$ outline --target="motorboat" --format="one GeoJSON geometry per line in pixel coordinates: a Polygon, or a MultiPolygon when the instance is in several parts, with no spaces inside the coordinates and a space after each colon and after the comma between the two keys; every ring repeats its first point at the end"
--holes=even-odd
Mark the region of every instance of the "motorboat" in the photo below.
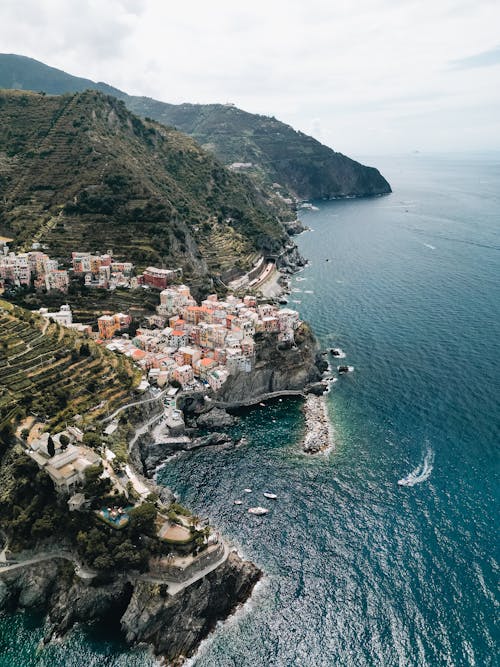
{"type": "Polygon", "coordinates": [[[268,492],[264,492],[263,494],[266,498],[271,499],[277,499],[277,495],[273,493],[268,492]]]}
{"type": "Polygon", "coordinates": [[[269,509],[262,507],[258,506],[256,507],[252,507],[248,509],[248,512],[254,515],[258,515],[258,516],[267,514],[269,511],[269,509]]]}
{"type": "Polygon", "coordinates": [[[245,488],[244,491],[246,493],[251,493],[252,491],[252,489],[250,488],[245,488]]]}
{"type": "Polygon", "coordinates": [[[234,505],[242,505],[243,503],[243,501],[241,500],[235,500],[234,503],[234,505]]]}

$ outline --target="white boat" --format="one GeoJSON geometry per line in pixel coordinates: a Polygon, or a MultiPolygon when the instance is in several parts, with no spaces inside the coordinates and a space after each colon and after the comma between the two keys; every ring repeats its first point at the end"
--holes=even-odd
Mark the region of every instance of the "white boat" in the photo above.
{"type": "Polygon", "coordinates": [[[234,503],[236,505],[242,505],[243,503],[243,501],[241,500],[235,500],[234,503]]]}
{"type": "Polygon", "coordinates": [[[248,512],[255,515],[263,515],[268,513],[270,511],[266,508],[262,508],[264,507],[256,506],[258,507],[252,507],[248,509],[248,512]]]}
{"type": "Polygon", "coordinates": [[[266,498],[271,499],[277,499],[277,495],[273,493],[265,492],[263,494],[266,498]]]}
{"type": "Polygon", "coordinates": [[[252,489],[250,488],[245,488],[244,491],[246,493],[251,493],[252,491],[252,489]]]}

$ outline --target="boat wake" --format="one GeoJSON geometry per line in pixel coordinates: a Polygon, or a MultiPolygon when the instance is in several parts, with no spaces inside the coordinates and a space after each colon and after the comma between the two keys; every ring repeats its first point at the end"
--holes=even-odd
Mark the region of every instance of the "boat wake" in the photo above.
{"type": "Polygon", "coordinates": [[[434,463],[434,453],[430,447],[428,446],[422,463],[420,464],[411,472],[405,477],[398,480],[398,485],[411,487],[426,481],[430,476],[432,472],[434,463]]]}
{"type": "Polygon", "coordinates": [[[423,243],[424,246],[432,250],[436,250],[436,247],[428,243],[423,243]]]}

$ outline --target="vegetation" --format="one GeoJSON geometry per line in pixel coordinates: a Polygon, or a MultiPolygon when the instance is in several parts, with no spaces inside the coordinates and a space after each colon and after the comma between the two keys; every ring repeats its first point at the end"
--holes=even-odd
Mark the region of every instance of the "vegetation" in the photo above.
{"type": "Polygon", "coordinates": [[[277,210],[247,178],[230,172],[215,158],[182,133],[154,122],[143,121],[129,112],[121,100],[92,91],[58,97],[17,91],[1,91],[0,96],[0,150],[5,156],[0,165],[0,224],[16,241],[17,247],[30,247],[33,240],[48,243],[51,255],[67,258],[72,250],[111,249],[142,267],[149,264],[181,266],[187,276],[210,274],[223,276],[237,265],[248,269],[259,253],[279,253],[288,236],[276,218],[277,210]]]}
{"type": "Polygon", "coordinates": [[[48,421],[48,427],[53,431],[61,430],[65,422],[75,414],[83,414],[92,409],[92,419],[96,418],[106,410],[115,408],[126,401],[131,386],[139,380],[138,372],[126,358],[118,357],[92,342],[88,342],[76,333],[40,317],[35,314],[0,300],[0,426],[19,421],[30,413],[48,421]]]}
{"type": "Polygon", "coordinates": [[[95,89],[122,99],[130,110],[140,116],[174,126],[196,139],[204,147],[214,152],[223,163],[250,162],[255,166],[247,172],[257,183],[270,185],[277,181],[282,187],[282,192],[306,199],[351,195],[370,195],[390,192],[390,186],[377,170],[358,163],[272,117],[248,113],[231,105],[211,104],[206,105],[190,104],[174,105],[143,97],[131,96],[108,85],[72,76],[31,59],[20,56],[4,55],[0,57],[0,87],[11,88],[18,87],[21,81],[23,89],[40,90],[55,94],[95,89]]]}

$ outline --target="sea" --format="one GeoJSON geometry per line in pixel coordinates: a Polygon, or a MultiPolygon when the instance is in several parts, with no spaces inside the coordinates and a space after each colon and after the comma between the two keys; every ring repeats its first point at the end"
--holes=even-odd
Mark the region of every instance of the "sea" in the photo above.
{"type": "MultiPolygon", "coordinates": [[[[405,155],[364,159],[378,167],[392,185],[393,194],[379,198],[313,202],[317,210],[302,210],[300,216],[309,229],[296,240],[309,265],[293,277],[289,305],[311,324],[323,349],[340,346],[346,356],[340,360],[330,357],[334,382],[327,398],[336,444],[329,453],[312,456],[303,454],[299,444],[305,428],[299,400],[278,400],[243,412],[233,434],[245,437],[244,444],[231,449],[199,451],[174,457],[158,474],[158,481],[171,487],[185,504],[212,521],[245,557],[255,562],[265,572],[251,599],[227,622],[219,626],[190,661],[191,667],[491,667],[499,665],[499,545],[498,541],[500,400],[500,154],[476,155],[405,155]],[[246,508],[262,504],[271,510],[265,517],[252,516],[246,508]],[[338,377],[338,364],[349,365],[353,371],[338,377]],[[277,494],[276,501],[262,497],[265,490],[277,494]]],[[[0,617],[0,666],[150,667],[156,663],[146,650],[128,650],[118,636],[110,636],[101,629],[77,629],[67,640],[40,649],[41,621],[29,613],[0,617]]]]}

